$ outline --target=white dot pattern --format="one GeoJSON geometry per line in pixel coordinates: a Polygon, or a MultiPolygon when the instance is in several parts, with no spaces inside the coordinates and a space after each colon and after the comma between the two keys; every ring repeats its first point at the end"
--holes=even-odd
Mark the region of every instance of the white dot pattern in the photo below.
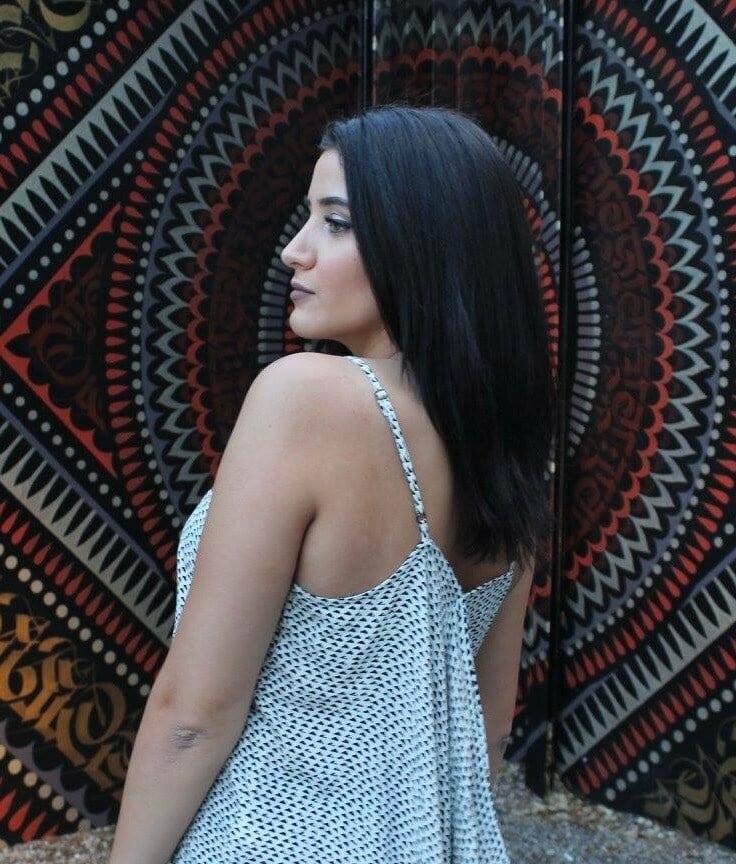
{"type": "MultiPolygon", "coordinates": [[[[412,495],[421,539],[396,571],[371,589],[344,597],[322,597],[292,584],[258,679],[244,730],[174,852],[171,864],[223,864],[236,861],[251,864],[484,864],[509,864],[494,808],[483,717],[473,656],[508,590],[515,564],[505,574],[464,593],[447,559],[429,535],[421,493],[393,407],[369,366],[362,358],[347,357],[362,368],[373,385],[380,409],[389,423],[412,495]]],[[[184,525],[178,547],[175,635],[191,581],[197,551],[212,490],[206,493],[184,525]]]]}

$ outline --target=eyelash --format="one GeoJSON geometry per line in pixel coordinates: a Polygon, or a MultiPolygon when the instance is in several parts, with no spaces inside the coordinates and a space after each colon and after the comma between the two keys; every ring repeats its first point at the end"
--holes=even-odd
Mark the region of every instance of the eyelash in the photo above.
{"type": "MultiPolygon", "coordinates": [[[[351,229],[351,224],[338,220],[333,217],[326,216],[324,219],[327,224],[331,226],[329,233],[336,235],[339,235],[351,229]]],[[[308,213],[311,217],[311,213],[308,209],[308,213]]]]}
{"type": "Polygon", "coordinates": [[[348,224],[330,217],[325,217],[325,222],[332,226],[330,233],[336,234],[340,234],[350,229],[351,226],[348,224]],[[332,230],[335,228],[339,228],[341,230],[332,230]]]}

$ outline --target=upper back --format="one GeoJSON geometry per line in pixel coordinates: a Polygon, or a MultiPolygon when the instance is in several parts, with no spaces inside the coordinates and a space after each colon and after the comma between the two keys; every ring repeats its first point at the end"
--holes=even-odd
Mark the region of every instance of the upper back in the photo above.
{"type": "Polygon", "coordinates": [[[377,586],[395,571],[419,542],[420,532],[405,469],[413,471],[425,512],[430,537],[447,558],[463,590],[472,589],[507,570],[510,562],[499,560],[477,565],[461,556],[455,545],[456,506],[453,489],[453,476],[445,444],[430,419],[423,404],[410,382],[401,378],[397,361],[372,358],[325,357],[330,367],[330,388],[334,395],[334,408],[325,441],[318,444],[318,513],[305,534],[293,581],[312,594],[329,597],[350,596],[377,586]],[[411,467],[403,466],[396,438],[403,440],[411,467]],[[376,386],[386,393],[382,408],[377,400],[376,386]],[[381,412],[394,415],[395,422],[381,412]]]}

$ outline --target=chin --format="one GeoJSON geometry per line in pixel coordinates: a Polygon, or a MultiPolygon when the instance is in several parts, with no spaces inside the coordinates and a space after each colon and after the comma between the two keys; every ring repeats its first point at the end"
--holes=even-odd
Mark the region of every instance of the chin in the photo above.
{"type": "Polygon", "coordinates": [[[288,318],[288,325],[294,334],[300,338],[307,340],[312,340],[324,338],[321,333],[315,332],[308,326],[301,326],[298,322],[299,316],[294,316],[294,312],[292,311],[288,318]]]}
{"type": "MultiPolygon", "coordinates": [[[[315,326],[318,316],[314,317],[310,320],[309,316],[301,317],[296,309],[292,309],[287,318],[287,322],[290,329],[297,337],[314,342],[329,342],[343,344],[343,339],[345,336],[345,330],[336,333],[330,328],[315,326]]],[[[344,352],[348,352],[347,346],[344,352]]]]}

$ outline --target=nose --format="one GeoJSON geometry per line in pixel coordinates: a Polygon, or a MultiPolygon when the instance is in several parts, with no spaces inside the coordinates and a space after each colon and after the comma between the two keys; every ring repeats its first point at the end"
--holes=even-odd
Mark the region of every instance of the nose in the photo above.
{"type": "Polygon", "coordinates": [[[304,225],[283,249],[280,256],[283,263],[286,267],[293,269],[306,269],[312,266],[314,262],[314,254],[306,241],[304,225]]]}

